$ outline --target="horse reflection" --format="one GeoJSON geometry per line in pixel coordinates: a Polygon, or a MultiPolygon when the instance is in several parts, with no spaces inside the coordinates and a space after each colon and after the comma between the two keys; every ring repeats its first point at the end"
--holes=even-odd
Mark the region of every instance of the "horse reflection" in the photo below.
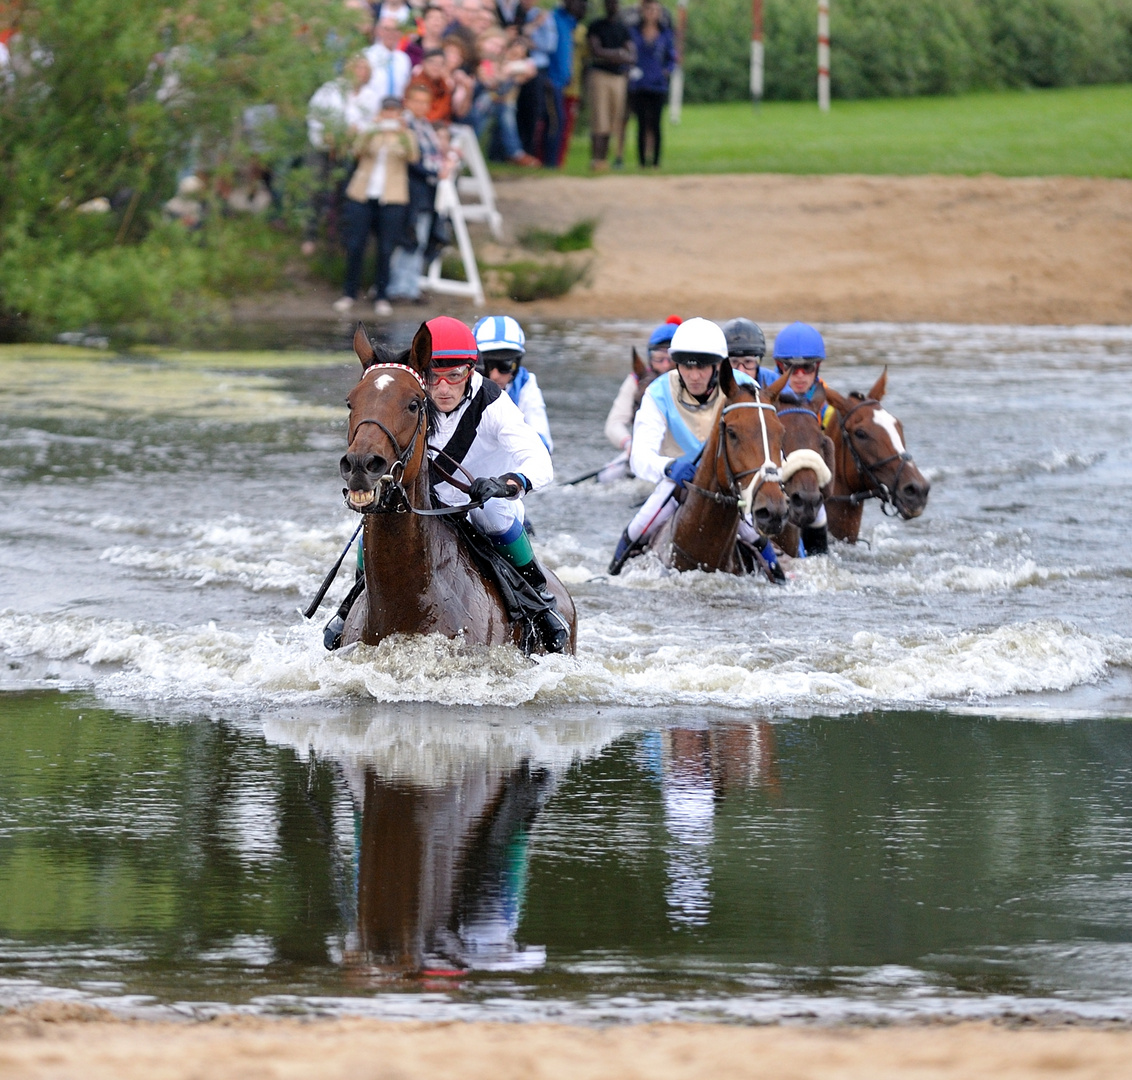
{"type": "Polygon", "coordinates": [[[438,970],[537,968],[545,961],[545,949],[518,947],[515,938],[524,897],[529,829],[553,789],[553,773],[525,762],[507,771],[486,764],[438,787],[387,779],[371,768],[365,770],[357,861],[357,947],[346,960],[409,975],[438,970]]]}

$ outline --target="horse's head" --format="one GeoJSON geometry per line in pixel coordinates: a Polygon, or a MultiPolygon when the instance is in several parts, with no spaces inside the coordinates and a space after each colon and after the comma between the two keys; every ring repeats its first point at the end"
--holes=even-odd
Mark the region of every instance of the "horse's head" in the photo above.
{"type": "Polygon", "coordinates": [[[819,416],[810,408],[781,402],[776,388],[790,378],[788,373],[769,388],[767,398],[777,406],[779,419],[784,427],[783,451],[784,461],[782,472],[784,485],[789,502],[789,520],[792,525],[801,528],[811,525],[824,501],[824,490],[831,482],[835,459],[833,442],[823,433],[819,416]]]}
{"type": "MultiPolygon", "coordinates": [[[[761,534],[769,537],[781,531],[788,518],[788,505],[781,481],[783,426],[777,417],[773,404],[761,399],[756,388],[735,381],[729,361],[725,359],[720,365],[719,381],[722,397],[717,423],[718,437],[715,465],[715,478],[720,488],[739,497],[741,511],[749,516],[761,534]]],[[[780,389],[785,382],[785,377],[774,385],[780,389]]]]}
{"type": "Polygon", "coordinates": [[[363,366],[363,375],[346,399],[350,409],[348,448],[340,463],[340,473],[348,485],[343,493],[350,508],[361,513],[386,512],[405,509],[405,486],[411,486],[420,474],[425,457],[431,403],[425,386],[432,350],[431,331],[422,323],[409,350],[400,354],[373,344],[360,323],[352,345],[363,366]]]}
{"type": "Polygon", "coordinates": [[[643,362],[634,345],[632,349],[632,369],[637,378],[637,386],[634,396],[634,414],[640,406],[645,392],[651,383],[659,376],[652,366],[643,362]]]}
{"type": "Polygon", "coordinates": [[[930,483],[917,468],[906,448],[901,422],[880,404],[886,389],[887,368],[866,396],[856,392],[845,397],[826,387],[827,400],[839,413],[839,427],[842,445],[846,447],[863,487],[893,505],[904,520],[918,517],[924,510],[930,489],[930,483]]]}

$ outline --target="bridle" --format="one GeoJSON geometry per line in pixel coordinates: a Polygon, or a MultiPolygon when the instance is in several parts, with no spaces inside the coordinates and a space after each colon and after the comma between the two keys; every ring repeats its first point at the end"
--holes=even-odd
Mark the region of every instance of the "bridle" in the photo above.
{"type": "Polygon", "coordinates": [[[847,445],[858,472],[865,477],[870,486],[870,491],[830,497],[832,501],[846,501],[851,506],[856,506],[872,497],[880,500],[882,513],[886,516],[905,516],[896,501],[892,491],[898,490],[901,476],[905,467],[914,460],[908,451],[893,454],[883,460],[869,464],[862,459],[846,427],[847,420],[857,411],[867,406],[881,406],[879,399],[863,398],[843,416],[838,416],[843,443],[847,445]],[[900,463],[891,489],[878,478],[876,471],[899,459],[900,463]]]}
{"type": "MultiPolygon", "coordinates": [[[[395,457],[387,472],[378,478],[376,486],[378,493],[372,503],[360,509],[349,502],[348,489],[343,489],[343,498],[350,509],[363,515],[410,512],[419,516],[448,516],[465,513],[483,505],[482,501],[475,500],[456,506],[422,509],[412,505],[403,480],[405,468],[415,455],[418,440],[425,425],[428,408],[427,389],[423,380],[414,369],[402,364],[387,363],[370,365],[366,370],[366,374],[376,369],[397,369],[411,373],[426,395],[420,399],[416,425],[409,443],[402,449],[398,439],[380,419],[366,417],[356,421],[349,436],[349,444],[352,444],[359,428],[368,424],[378,427],[390,442],[395,452],[395,457]]],[[[465,484],[456,484],[466,490],[465,484]]],[[[451,477],[445,475],[446,480],[452,481],[451,477]]]]}
{"type": "MultiPolygon", "coordinates": [[[[819,489],[826,486],[832,480],[832,475],[824,458],[818,452],[808,448],[799,448],[786,455],[783,461],[782,480],[784,484],[796,473],[809,468],[815,472],[819,489]]],[[[789,415],[805,415],[816,422],[821,432],[821,420],[812,409],[800,407],[791,407],[776,411],[779,417],[789,415]]]]}
{"type": "Polygon", "coordinates": [[[759,391],[755,390],[756,400],[752,402],[737,402],[724,407],[721,411],[718,426],[717,459],[722,457],[727,483],[727,493],[715,492],[689,482],[685,482],[685,487],[703,497],[722,505],[738,507],[746,517],[750,517],[755,499],[764,484],[768,482],[782,486],[784,481],[780,467],[771,460],[767,427],[764,412],[776,412],[775,406],[757,399],[759,391]],[[726,416],[739,409],[758,409],[764,459],[758,468],[735,472],[729,457],[726,416]],[[748,477],[752,477],[746,488],[742,488],[742,481],[748,477]]]}

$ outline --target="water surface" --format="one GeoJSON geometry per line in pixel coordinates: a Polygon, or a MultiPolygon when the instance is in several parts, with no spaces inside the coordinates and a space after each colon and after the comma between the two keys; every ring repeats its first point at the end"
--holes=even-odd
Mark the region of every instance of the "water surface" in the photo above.
{"type": "MultiPolygon", "coordinates": [[[[76,995],[129,1011],[348,1011],[400,1016],[830,1018],[1058,1011],[1089,1017],[1132,1017],[1129,828],[1129,455],[1118,419],[1131,408],[1132,330],[873,326],[827,327],[828,378],[841,389],[866,389],[889,364],[889,403],[933,489],[926,515],[914,522],[890,521],[868,506],[860,545],[792,566],[788,586],[702,574],[674,575],[643,559],[616,580],[603,575],[615,538],[646,490],[634,482],[556,488],[528,497],[538,551],[570,585],[580,608],[579,657],[526,661],[515,653],[420,639],[330,657],[298,614],[356,523],[339,498],[346,393],[361,369],[339,341],[310,352],[114,354],[46,346],[13,346],[0,353],[0,641],[0,1004],[76,995]]],[[[560,479],[583,473],[610,457],[600,424],[643,326],[528,327],[532,362],[548,397],[560,479]]]]}

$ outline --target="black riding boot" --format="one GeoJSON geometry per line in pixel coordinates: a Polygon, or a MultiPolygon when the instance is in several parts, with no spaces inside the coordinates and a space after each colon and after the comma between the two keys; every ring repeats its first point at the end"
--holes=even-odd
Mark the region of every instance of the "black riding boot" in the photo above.
{"type": "Polygon", "coordinates": [[[631,540],[626,529],[619,539],[612,559],[607,572],[612,576],[619,575],[626,562],[631,558],[640,553],[644,545],[643,537],[635,541],[631,540]]]}
{"type": "Polygon", "coordinates": [[[801,534],[802,542],[807,556],[828,554],[828,534],[826,525],[814,527],[812,526],[803,528],[801,534]]]}
{"type": "Polygon", "coordinates": [[[365,586],[363,571],[359,567],[355,576],[355,582],[338,609],[335,615],[326,626],[324,630],[324,647],[329,651],[336,651],[341,645],[341,640],[346,620],[355,601],[365,586]]]}
{"type": "Polygon", "coordinates": [[[558,653],[563,652],[569,643],[570,631],[569,625],[557,609],[557,601],[548,588],[545,576],[537,561],[534,559],[517,569],[519,573],[544,601],[549,602],[549,608],[535,616],[534,623],[546,652],[558,653]]]}

